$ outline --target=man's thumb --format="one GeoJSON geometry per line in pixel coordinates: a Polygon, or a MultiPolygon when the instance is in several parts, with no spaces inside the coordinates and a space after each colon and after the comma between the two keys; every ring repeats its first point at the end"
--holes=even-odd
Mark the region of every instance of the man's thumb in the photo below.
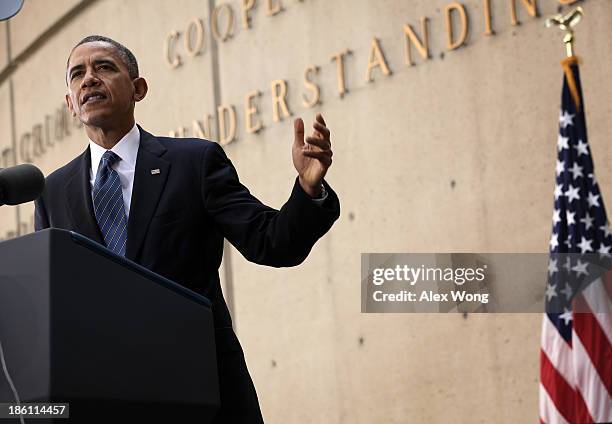
{"type": "Polygon", "coordinates": [[[301,147],[304,145],[304,123],[302,119],[297,117],[294,121],[294,128],[295,138],[294,143],[301,147]]]}

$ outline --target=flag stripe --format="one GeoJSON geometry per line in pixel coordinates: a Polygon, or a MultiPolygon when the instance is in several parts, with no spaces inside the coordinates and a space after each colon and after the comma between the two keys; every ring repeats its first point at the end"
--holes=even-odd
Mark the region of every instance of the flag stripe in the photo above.
{"type": "Polygon", "coordinates": [[[543,385],[541,383],[539,386],[540,398],[539,397],[540,416],[540,422],[546,424],[569,424],[567,420],[562,416],[550,398],[543,385]]]}
{"type": "MultiPolygon", "coordinates": [[[[574,316],[574,334],[580,339],[581,347],[590,360],[589,369],[597,373],[607,392],[607,396],[608,400],[612,391],[612,346],[596,320],[592,313],[576,313],[574,316]],[[596,368],[592,368],[592,364],[597,364],[596,368]]],[[[582,311],[589,307],[580,293],[575,299],[575,303],[579,304],[582,311]]],[[[612,412],[612,404],[610,409],[612,412]]]]}
{"type": "MultiPolygon", "coordinates": [[[[592,313],[578,313],[574,315],[574,333],[579,337],[583,347],[591,360],[592,364],[597,364],[597,369],[608,392],[608,394],[612,393],[612,347],[608,338],[599,325],[599,323],[592,313]]],[[[589,306],[581,294],[575,297],[575,303],[581,303],[580,308],[589,308],[589,306]]]]}
{"type": "Polygon", "coordinates": [[[541,382],[555,406],[564,418],[571,422],[592,422],[587,407],[580,393],[570,386],[566,380],[559,374],[544,352],[545,351],[541,351],[541,382]]]}
{"type": "MultiPolygon", "coordinates": [[[[612,342],[612,303],[608,295],[605,285],[609,285],[612,286],[612,280],[607,277],[604,280],[602,285],[601,279],[592,283],[582,292],[585,300],[602,330],[609,342],[612,342]]],[[[609,275],[610,271],[606,274],[609,275]]]]}
{"type": "Polygon", "coordinates": [[[574,368],[571,348],[561,336],[551,321],[545,315],[543,322],[541,347],[543,351],[549,359],[551,363],[555,365],[556,371],[567,381],[570,386],[575,387],[575,381],[574,368]]]}
{"type": "Polygon", "coordinates": [[[610,271],[604,274],[604,288],[607,293],[608,297],[608,300],[612,300],[612,271],[610,271]]]}
{"type": "Polygon", "coordinates": [[[591,422],[604,423],[612,421],[612,400],[603,384],[597,371],[594,367],[579,337],[575,333],[574,354],[575,361],[578,365],[576,373],[577,373],[578,389],[582,395],[589,412],[590,419],[586,416],[579,416],[582,422],[591,422]]]}

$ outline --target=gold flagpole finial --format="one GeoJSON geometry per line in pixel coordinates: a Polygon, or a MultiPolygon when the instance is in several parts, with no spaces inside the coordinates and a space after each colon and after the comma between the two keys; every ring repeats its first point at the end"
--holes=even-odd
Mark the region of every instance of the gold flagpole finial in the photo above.
{"type": "Polygon", "coordinates": [[[546,25],[548,28],[555,26],[566,32],[563,40],[566,47],[567,58],[574,56],[574,43],[575,39],[574,32],[574,28],[580,21],[584,13],[582,7],[578,6],[567,14],[565,15],[559,14],[549,17],[546,21],[546,25]]]}

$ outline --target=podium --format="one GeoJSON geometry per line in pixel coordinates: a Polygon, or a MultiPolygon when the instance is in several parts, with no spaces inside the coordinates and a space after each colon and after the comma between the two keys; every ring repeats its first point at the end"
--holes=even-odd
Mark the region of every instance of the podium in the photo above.
{"type": "Polygon", "coordinates": [[[219,394],[213,320],[210,300],[111,252],[104,247],[78,234],[58,229],[49,229],[0,243],[0,340],[4,364],[0,364],[0,403],[16,403],[16,393],[22,403],[40,402],[69,403],[70,419],[36,419],[35,423],[52,422],[117,422],[128,416],[139,418],[138,423],[153,418],[171,422],[211,422],[219,406],[219,394]]]}

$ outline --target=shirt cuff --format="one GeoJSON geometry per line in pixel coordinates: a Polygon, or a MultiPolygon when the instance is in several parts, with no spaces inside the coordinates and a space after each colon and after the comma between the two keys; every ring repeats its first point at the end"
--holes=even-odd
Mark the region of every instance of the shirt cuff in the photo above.
{"type": "Polygon", "coordinates": [[[326,190],[323,196],[324,197],[318,198],[312,198],[311,200],[316,204],[320,206],[324,203],[323,202],[327,199],[328,195],[329,195],[327,191],[326,190]]]}

